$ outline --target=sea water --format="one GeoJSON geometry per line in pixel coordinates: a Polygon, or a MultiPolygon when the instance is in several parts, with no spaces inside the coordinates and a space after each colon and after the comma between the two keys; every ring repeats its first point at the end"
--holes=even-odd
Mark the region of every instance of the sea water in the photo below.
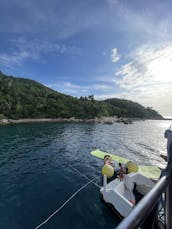
{"type": "MultiPolygon", "coordinates": [[[[166,139],[164,139],[164,132],[170,125],[171,121],[137,121],[132,124],[126,125],[122,123],[117,123],[110,125],[106,124],[50,123],[20,124],[5,126],[0,126],[0,228],[5,229],[27,229],[34,228],[43,221],[65,202],[67,199],[81,187],[88,182],[85,176],[91,179],[95,178],[97,183],[101,184],[101,169],[103,164],[102,160],[96,158],[90,155],[90,151],[99,148],[99,149],[125,157],[139,164],[154,165],[164,168],[166,164],[160,156],[160,154],[166,154],[166,139]],[[72,168],[76,168],[80,173],[79,173],[72,168]]],[[[94,184],[90,184],[77,195],[56,215],[46,224],[42,228],[52,229],[59,228],[64,229],[71,228],[69,229],[115,228],[120,221],[114,214],[101,200],[99,190],[94,184]]]]}

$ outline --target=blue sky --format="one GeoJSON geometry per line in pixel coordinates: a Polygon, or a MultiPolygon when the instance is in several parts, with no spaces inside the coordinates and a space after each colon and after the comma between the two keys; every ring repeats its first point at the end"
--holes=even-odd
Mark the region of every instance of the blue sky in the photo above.
{"type": "Polygon", "coordinates": [[[116,97],[130,99],[140,103],[145,106],[150,106],[157,110],[164,116],[172,116],[172,34],[171,30],[172,26],[172,1],[150,0],[146,0],[142,1],[138,0],[70,0],[32,0],[28,1],[18,0],[7,0],[5,1],[0,1],[0,13],[1,17],[0,30],[0,70],[9,75],[33,79],[42,83],[60,92],[77,97],[93,94],[96,99],[103,99],[116,97]]]}

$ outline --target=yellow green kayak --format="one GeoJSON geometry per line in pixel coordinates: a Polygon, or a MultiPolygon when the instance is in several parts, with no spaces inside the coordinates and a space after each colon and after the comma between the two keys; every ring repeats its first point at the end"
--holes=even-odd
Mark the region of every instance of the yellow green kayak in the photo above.
{"type": "MultiPolygon", "coordinates": [[[[160,175],[161,172],[159,168],[155,166],[143,165],[138,165],[138,172],[144,176],[146,176],[148,178],[154,179],[158,179],[160,175]]],[[[112,154],[102,151],[98,149],[93,151],[89,152],[92,153],[90,154],[98,158],[103,159],[104,159],[104,156],[107,155],[111,156],[111,157],[113,161],[116,161],[120,163],[125,164],[130,161],[130,160],[120,156],[112,154]]]]}

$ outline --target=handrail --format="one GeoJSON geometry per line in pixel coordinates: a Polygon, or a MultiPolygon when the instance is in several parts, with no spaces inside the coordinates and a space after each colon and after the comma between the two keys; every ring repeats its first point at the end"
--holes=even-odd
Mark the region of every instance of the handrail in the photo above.
{"type": "Polygon", "coordinates": [[[163,176],[159,181],[147,195],[140,201],[132,211],[129,216],[124,219],[116,229],[130,229],[137,228],[149,214],[155,205],[158,201],[161,195],[165,190],[168,185],[169,180],[169,176],[163,176]]]}
{"type": "Polygon", "coordinates": [[[166,228],[168,229],[172,229],[172,217],[170,217],[170,214],[172,214],[172,182],[171,184],[172,178],[172,159],[168,164],[165,170],[163,171],[160,179],[149,193],[138,203],[132,211],[129,216],[128,216],[118,225],[116,229],[131,229],[138,228],[146,219],[156,204],[159,200],[162,194],[166,191],[166,213],[165,211],[166,219],[166,228]]]}

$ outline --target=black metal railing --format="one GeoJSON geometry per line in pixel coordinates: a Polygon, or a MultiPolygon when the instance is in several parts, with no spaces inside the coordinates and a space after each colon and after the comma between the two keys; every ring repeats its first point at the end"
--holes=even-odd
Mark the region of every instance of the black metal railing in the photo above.
{"type": "Polygon", "coordinates": [[[138,203],[128,217],[127,217],[118,225],[116,229],[133,229],[137,228],[142,225],[144,221],[146,221],[147,218],[153,209],[160,199],[163,193],[165,192],[165,228],[168,229],[172,229],[172,178],[172,159],[170,159],[166,168],[162,171],[161,176],[159,180],[150,192],[138,203]]]}

